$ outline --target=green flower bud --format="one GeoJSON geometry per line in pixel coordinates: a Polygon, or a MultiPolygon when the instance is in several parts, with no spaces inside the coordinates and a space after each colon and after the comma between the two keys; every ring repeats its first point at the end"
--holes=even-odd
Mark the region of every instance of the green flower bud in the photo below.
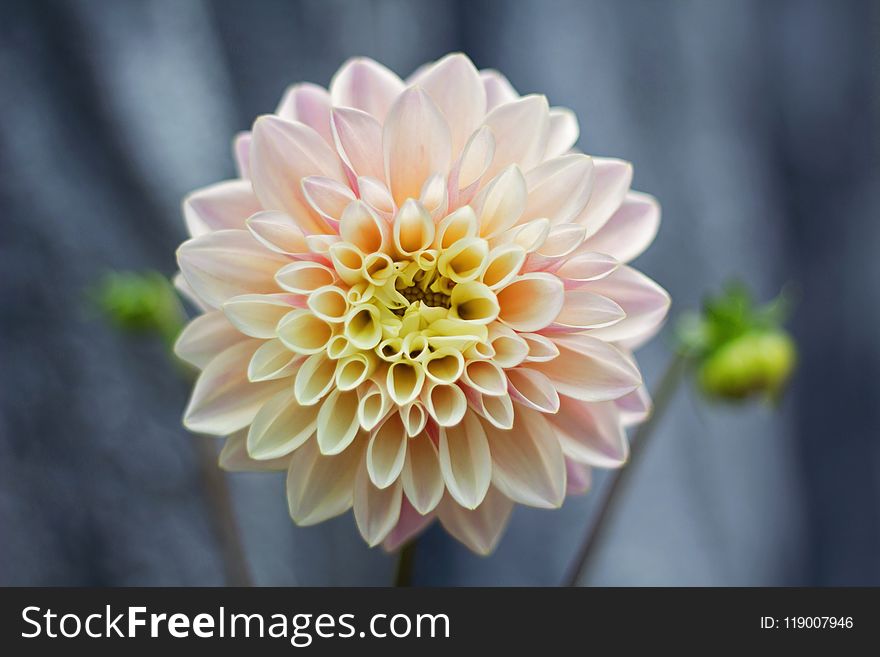
{"type": "Polygon", "coordinates": [[[703,360],[698,371],[698,380],[703,391],[712,396],[730,399],[742,399],[754,395],[766,395],[771,398],[779,398],[794,369],[797,360],[795,344],[789,335],[781,329],[771,330],[752,330],[724,344],[703,360]]]}

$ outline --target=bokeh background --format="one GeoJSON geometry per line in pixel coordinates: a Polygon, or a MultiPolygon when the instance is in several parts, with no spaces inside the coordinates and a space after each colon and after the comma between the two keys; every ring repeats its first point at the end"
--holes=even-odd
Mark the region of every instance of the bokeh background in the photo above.
{"type": "MultiPolygon", "coordinates": [[[[793,280],[802,296],[791,326],[801,348],[801,369],[781,408],[708,405],[692,388],[682,391],[651,444],[585,585],[880,585],[880,130],[880,2],[835,0],[591,1],[534,0],[110,1],[2,1],[0,11],[0,585],[207,585],[224,583],[220,549],[200,481],[195,442],[179,425],[188,389],[156,340],[122,335],[91,314],[82,292],[108,269],[174,271],[174,250],[184,236],[178,202],[186,191],[233,175],[229,139],[275,105],[287,84],[304,80],[324,84],[348,56],[368,54],[403,74],[454,49],[506,73],[520,92],[538,92],[578,112],[582,149],[592,154],[621,156],[636,163],[635,186],[660,197],[665,216],[657,242],[636,264],[672,292],[674,317],[731,277],[742,278],[766,299],[793,280]]],[[[315,528],[298,529],[288,519],[281,475],[236,474],[229,477],[255,582],[274,585],[387,584],[392,579],[393,559],[362,544],[350,514],[315,528]]],[[[414,578],[418,584],[557,584],[598,497],[572,498],[557,512],[518,508],[494,556],[477,558],[436,528],[424,535],[414,578]]],[[[655,384],[669,355],[669,330],[639,354],[648,382],[655,384]]]]}

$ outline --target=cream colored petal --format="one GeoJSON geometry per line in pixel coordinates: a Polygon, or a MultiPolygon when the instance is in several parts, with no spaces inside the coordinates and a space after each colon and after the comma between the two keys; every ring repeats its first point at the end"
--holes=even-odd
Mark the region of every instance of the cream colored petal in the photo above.
{"type": "Polygon", "coordinates": [[[277,326],[277,335],[287,348],[297,353],[305,355],[315,354],[324,351],[333,333],[333,329],[331,325],[317,317],[308,310],[302,309],[296,309],[285,315],[279,322],[277,326]]]}
{"type": "Polygon", "coordinates": [[[529,353],[529,345],[521,336],[511,329],[495,321],[489,327],[489,340],[494,352],[493,359],[497,365],[505,369],[514,367],[522,363],[529,353]]]}
{"type": "Polygon", "coordinates": [[[450,317],[473,324],[484,325],[491,323],[498,317],[500,306],[495,294],[484,284],[475,281],[461,282],[453,288],[450,298],[450,317]]]}
{"type": "Polygon", "coordinates": [[[404,361],[397,361],[388,367],[386,382],[388,393],[392,399],[398,406],[402,406],[414,400],[420,394],[425,377],[425,372],[420,364],[404,361]]]}
{"type": "Polygon", "coordinates": [[[409,441],[403,470],[401,474],[401,479],[404,491],[408,500],[419,513],[423,515],[432,512],[442,498],[444,490],[444,484],[441,472],[437,447],[427,434],[423,433],[409,441]]]}
{"type": "Polygon", "coordinates": [[[410,256],[430,247],[434,239],[435,229],[434,221],[429,213],[421,203],[413,199],[409,199],[404,202],[394,219],[393,228],[393,244],[398,254],[402,256],[410,256]]]}
{"type": "Polygon", "coordinates": [[[492,460],[492,484],[501,492],[515,502],[542,508],[558,508],[564,500],[566,491],[566,467],[562,449],[544,413],[517,407],[513,431],[501,431],[485,424],[492,460]]]}
{"type": "Polygon", "coordinates": [[[529,95],[496,107],[486,117],[485,124],[491,128],[495,137],[496,146],[493,162],[486,174],[490,179],[499,172],[512,164],[518,165],[521,170],[528,171],[542,160],[547,146],[549,130],[549,107],[545,96],[529,95]]]}
{"type": "Polygon", "coordinates": [[[425,428],[428,418],[428,414],[423,404],[419,401],[414,401],[400,408],[399,413],[401,419],[407,436],[411,438],[421,433],[425,428]]]}
{"type": "Polygon", "coordinates": [[[248,363],[260,344],[259,340],[245,340],[226,349],[210,361],[196,381],[183,421],[185,426],[191,431],[217,435],[227,435],[249,425],[265,401],[287,384],[283,381],[252,383],[247,378],[248,363]]]}
{"type": "Polygon", "coordinates": [[[362,176],[357,179],[357,185],[360,198],[364,202],[377,214],[386,221],[391,221],[396,210],[396,205],[390,191],[383,181],[375,178],[362,176]]]}
{"type": "Polygon", "coordinates": [[[308,261],[297,261],[280,268],[275,275],[275,280],[279,287],[296,294],[308,294],[324,286],[333,284],[337,280],[336,273],[333,269],[321,263],[308,261]]]}
{"type": "Polygon", "coordinates": [[[425,360],[423,364],[427,378],[437,383],[453,383],[462,375],[464,368],[464,359],[459,351],[449,348],[441,348],[431,353],[425,360]]]}
{"type": "Polygon", "coordinates": [[[279,212],[268,211],[258,213],[250,217],[247,221],[247,228],[255,239],[274,252],[292,256],[298,258],[311,258],[305,235],[292,219],[286,214],[279,212]]]}
{"type": "Polygon", "coordinates": [[[303,406],[298,403],[288,382],[286,386],[266,402],[255,416],[248,433],[247,444],[248,452],[251,457],[258,460],[275,459],[290,453],[299,447],[314,435],[319,408],[315,406],[303,406]]]}
{"type": "Polygon", "coordinates": [[[495,154],[495,141],[491,129],[487,126],[483,126],[470,136],[459,158],[454,165],[449,177],[450,199],[451,207],[468,203],[476,192],[480,182],[491,164],[495,154]]]}
{"type": "Polygon", "coordinates": [[[459,153],[472,133],[478,128],[486,113],[486,94],[478,72],[469,59],[461,53],[455,53],[446,56],[429,67],[413,81],[425,90],[443,113],[451,129],[453,153],[459,153]]]}
{"type": "Polygon", "coordinates": [[[614,299],[626,314],[626,318],[612,325],[591,331],[591,335],[608,341],[619,342],[630,348],[636,348],[645,342],[659,330],[667,315],[671,302],[668,293],[656,283],[643,274],[625,265],[605,278],[586,284],[583,289],[614,299]]]}
{"type": "Polygon", "coordinates": [[[180,269],[187,282],[197,295],[211,306],[218,307],[230,297],[249,293],[264,294],[280,291],[274,280],[274,272],[286,263],[287,259],[266,249],[245,230],[223,230],[204,235],[184,242],[177,251],[177,258],[180,269]]]}
{"type": "Polygon", "coordinates": [[[489,250],[487,240],[477,237],[470,237],[459,240],[440,253],[437,266],[439,272],[444,276],[459,284],[475,280],[480,277],[486,266],[489,250]]]}
{"type": "Polygon", "coordinates": [[[495,396],[484,395],[469,387],[464,387],[471,408],[496,428],[503,430],[508,430],[512,428],[514,420],[514,407],[509,395],[495,396]]]}
{"type": "Polygon", "coordinates": [[[567,289],[580,287],[587,282],[600,279],[612,273],[620,266],[620,262],[611,256],[598,252],[580,252],[567,258],[555,272],[558,277],[562,279],[567,289]]]}
{"type": "Polygon", "coordinates": [[[332,229],[338,229],[340,219],[346,207],[357,198],[348,186],[332,179],[319,176],[308,176],[302,179],[302,187],[306,200],[314,211],[318,213],[332,229]]]}
{"type": "Polygon", "coordinates": [[[372,547],[382,542],[395,526],[400,514],[403,490],[400,480],[383,489],[376,487],[370,479],[365,462],[363,459],[356,474],[354,492],[354,514],[359,531],[366,542],[372,547]]]}
{"type": "Polygon", "coordinates": [[[517,331],[533,332],[541,329],[553,322],[563,307],[564,299],[564,287],[561,281],[550,273],[526,273],[495,293],[500,307],[499,317],[500,321],[517,331]]]}
{"type": "Polygon", "coordinates": [[[636,389],[642,382],[640,373],[632,360],[615,347],[601,340],[585,335],[567,335],[555,337],[554,341],[560,352],[559,357],[547,362],[530,363],[529,367],[541,372],[553,381],[559,393],[584,401],[604,401],[618,398],[636,389]]]}
{"type": "Polygon", "coordinates": [[[208,312],[214,309],[196,294],[190,285],[186,281],[181,272],[178,271],[172,278],[172,283],[176,291],[190,304],[197,310],[201,312],[208,312]]]}
{"type": "Polygon", "coordinates": [[[428,212],[432,220],[431,229],[432,239],[435,231],[435,223],[445,216],[449,206],[449,201],[447,183],[447,178],[440,174],[434,174],[425,181],[420,192],[419,202],[428,212]]]}
{"type": "Polygon", "coordinates": [[[369,113],[380,122],[384,120],[394,101],[404,91],[404,83],[398,76],[381,64],[371,59],[359,57],[348,60],[333,77],[330,87],[332,105],[336,107],[352,107],[369,113]]]}
{"type": "Polygon", "coordinates": [[[439,447],[440,466],[447,489],[452,497],[460,504],[469,509],[474,509],[483,501],[489,488],[492,473],[491,458],[485,432],[478,418],[472,411],[468,411],[459,425],[441,428],[439,447]]]}
{"type": "Polygon", "coordinates": [[[229,180],[200,189],[187,196],[183,202],[183,213],[190,236],[194,237],[219,230],[232,229],[243,229],[247,218],[263,209],[253,191],[250,180],[229,180]]]}
{"type": "Polygon", "coordinates": [[[379,310],[373,304],[363,304],[352,309],[346,319],[344,331],[351,343],[361,349],[373,349],[380,341],[382,337],[382,328],[379,310]]]}
{"type": "Polygon", "coordinates": [[[500,105],[508,103],[519,98],[519,95],[505,76],[496,70],[490,69],[485,69],[480,71],[480,76],[483,83],[487,99],[487,112],[500,105]]]}
{"type": "Polygon", "coordinates": [[[359,392],[358,418],[362,428],[366,431],[372,431],[388,414],[392,407],[392,402],[383,385],[380,385],[374,381],[369,381],[359,392]]]}
{"type": "Polygon", "coordinates": [[[355,246],[365,255],[384,250],[389,241],[388,228],[387,224],[374,213],[370,209],[363,201],[356,201],[347,206],[342,215],[339,228],[341,239],[355,246]]]}
{"type": "Polygon", "coordinates": [[[482,394],[493,396],[507,395],[507,379],[503,370],[495,363],[491,361],[478,360],[466,363],[462,377],[462,381],[482,394]]]}
{"type": "Polygon", "coordinates": [[[229,436],[226,440],[219,456],[219,467],[224,470],[232,472],[262,472],[283,471],[287,469],[290,459],[289,455],[281,458],[261,461],[251,458],[247,452],[247,430],[241,430],[229,436]]]}
{"type": "Polygon", "coordinates": [[[570,458],[578,462],[597,467],[610,468],[620,467],[627,460],[629,453],[629,446],[627,438],[620,421],[620,413],[613,402],[585,402],[562,395],[559,413],[547,418],[553,427],[564,452],[570,458]]]}
{"type": "Polygon", "coordinates": [[[408,439],[404,426],[399,414],[393,413],[374,431],[367,448],[366,465],[372,483],[381,490],[397,482],[404,465],[408,439]]]}
{"type": "Polygon", "coordinates": [[[525,177],[528,189],[528,202],[521,218],[522,222],[536,218],[547,217],[554,224],[569,223],[582,212],[590,197],[593,185],[593,162],[591,157],[581,154],[570,154],[545,161],[530,171],[525,177]]]}
{"type": "Polygon", "coordinates": [[[621,322],[627,315],[623,308],[611,298],[583,289],[573,289],[565,291],[565,301],[562,309],[555,321],[549,328],[552,331],[575,332],[587,329],[595,329],[612,326],[621,322]]]}
{"type": "Polygon", "coordinates": [[[278,339],[272,339],[264,342],[254,353],[249,363],[247,374],[249,380],[253,382],[279,379],[291,377],[295,375],[304,358],[292,352],[278,339]]]}
{"type": "Polygon", "coordinates": [[[343,321],[347,315],[350,307],[347,297],[347,291],[335,285],[328,285],[315,290],[309,295],[307,303],[308,307],[316,317],[330,323],[338,323],[343,321]]]}
{"type": "Polygon", "coordinates": [[[427,410],[439,426],[448,427],[459,423],[462,419],[467,408],[467,401],[463,392],[458,386],[451,384],[444,384],[432,383],[424,386],[421,397],[427,410]]]}
{"type": "Polygon", "coordinates": [[[341,390],[353,390],[366,381],[375,369],[375,355],[367,352],[361,352],[351,354],[341,358],[336,371],[336,381],[337,387],[341,390]]]}
{"type": "Polygon", "coordinates": [[[310,441],[292,454],[287,477],[287,497],[291,518],[300,526],[314,525],[339,515],[351,508],[353,501],[353,493],[357,472],[362,460],[363,449],[357,449],[353,447],[338,455],[327,456],[320,453],[314,441],[310,441]]]}
{"type": "Polygon", "coordinates": [[[659,228],[661,211],[659,204],[655,198],[649,195],[631,191],[627,194],[619,208],[610,218],[588,241],[585,246],[594,251],[611,255],[622,262],[628,262],[641,254],[653,241],[659,228]]]}
{"type": "Polygon", "coordinates": [[[549,236],[551,225],[549,219],[543,218],[539,218],[524,223],[508,231],[501,239],[505,241],[511,241],[524,249],[528,254],[538,250],[542,246],[549,236]]]}
{"type": "Polygon", "coordinates": [[[384,176],[384,165],[382,157],[382,126],[371,114],[352,108],[337,107],[332,110],[332,124],[336,147],[340,157],[355,177],[366,176],[381,180],[384,176]]]}
{"type": "Polygon", "coordinates": [[[360,429],[357,414],[359,400],[357,392],[353,390],[347,391],[334,390],[327,397],[320,406],[320,410],[317,417],[317,443],[321,453],[325,455],[332,455],[337,454],[349,447],[360,429]]]}
{"type": "Polygon", "coordinates": [[[494,550],[509,519],[514,503],[496,489],[490,488],[482,504],[474,510],[465,509],[448,496],[444,498],[438,508],[438,516],[443,527],[453,536],[477,554],[488,555],[494,550]]]}
{"type": "Polygon", "coordinates": [[[404,495],[401,508],[400,517],[394,528],[382,543],[383,550],[392,554],[405,544],[414,539],[434,521],[435,517],[433,513],[422,515],[414,508],[404,495]]]}
{"type": "Polygon", "coordinates": [[[487,239],[492,239],[518,223],[527,204],[527,187],[525,178],[517,165],[513,164],[499,172],[473,202],[477,215],[480,235],[487,239]]]}
{"type": "Polygon", "coordinates": [[[316,404],[327,395],[332,388],[335,380],[335,374],[337,366],[337,362],[326,357],[325,353],[317,353],[308,357],[302,364],[298,370],[294,386],[294,391],[297,401],[303,405],[311,405],[316,404]]]}
{"type": "Polygon", "coordinates": [[[547,146],[545,157],[549,159],[565,154],[576,144],[579,136],[579,125],[575,114],[570,109],[562,107],[552,107],[549,111],[549,119],[550,123],[547,146]]]}
{"type": "Polygon", "coordinates": [[[290,86],[286,91],[275,112],[278,116],[289,121],[299,121],[312,128],[329,143],[333,143],[330,127],[330,97],[328,91],[322,87],[309,83],[301,83],[290,86]]]}
{"type": "Polygon", "coordinates": [[[442,114],[424,90],[417,87],[411,87],[402,93],[391,109],[383,128],[383,146],[386,177],[393,197],[399,206],[408,198],[418,198],[422,185],[427,178],[436,173],[445,175],[449,170],[451,158],[451,138],[449,126],[442,114]]]}
{"type": "Polygon", "coordinates": [[[227,348],[245,339],[243,335],[228,321],[223,313],[219,311],[211,311],[195,318],[186,326],[180,334],[174,346],[174,353],[183,360],[201,369],[205,367],[211,359],[227,348]]]}
{"type": "Polygon", "coordinates": [[[364,263],[364,253],[357,247],[344,241],[331,245],[329,252],[334,270],[339,277],[345,282],[350,285],[356,285],[363,281],[362,274],[364,263]]]}
{"type": "Polygon", "coordinates": [[[306,201],[301,185],[302,178],[315,175],[330,178],[342,183],[346,180],[341,161],[336,153],[320,135],[307,125],[273,116],[261,116],[254,124],[250,158],[252,182],[256,195],[265,209],[285,212],[291,216],[306,234],[330,232],[327,225],[306,201]]]}
{"type": "Polygon", "coordinates": [[[223,305],[223,311],[230,323],[243,333],[251,337],[267,339],[276,337],[276,327],[281,318],[291,311],[296,300],[287,294],[274,294],[264,295],[248,294],[229,298],[223,305]]]}
{"type": "Polygon", "coordinates": [[[550,380],[544,375],[528,367],[511,368],[505,371],[508,381],[508,389],[512,400],[527,408],[544,413],[555,413],[559,408],[559,396],[550,380]]]}
{"type": "Polygon", "coordinates": [[[592,236],[603,226],[620,206],[629,189],[632,179],[633,172],[632,165],[628,162],[618,159],[593,157],[594,173],[593,190],[586,206],[573,222],[583,224],[587,229],[587,237],[592,236]]]}
{"type": "Polygon", "coordinates": [[[520,272],[526,259],[526,252],[522,247],[514,243],[498,245],[490,251],[486,260],[486,265],[480,280],[491,289],[495,290],[503,287],[514,279],[520,272]]]}
{"type": "Polygon", "coordinates": [[[476,237],[478,228],[477,218],[471,206],[465,206],[448,215],[438,223],[434,244],[438,248],[447,249],[460,240],[476,237]]]}
{"type": "Polygon", "coordinates": [[[236,168],[240,178],[245,179],[249,179],[250,175],[250,169],[249,162],[251,135],[250,130],[237,133],[233,141],[233,152],[236,164],[236,168]]]}

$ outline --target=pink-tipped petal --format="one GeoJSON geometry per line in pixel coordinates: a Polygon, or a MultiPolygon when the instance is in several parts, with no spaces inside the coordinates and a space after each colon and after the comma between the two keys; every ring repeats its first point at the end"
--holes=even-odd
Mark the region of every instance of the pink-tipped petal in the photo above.
{"type": "Polygon", "coordinates": [[[576,462],[570,459],[566,459],[566,468],[567,476],[566,495],[581,495],[587,493],[590,489],[592,482],[591,469],[590,467],[576,462]]]}
{"type": "Polygon", "coordinates": [[[240,178],[246,179],[250,179],[250,162],[249,164],[250,152],[251,135],[250,131],[242,131],[237,134],[233,141],[233,153],[236,165],[236,169],[240,178]]]}
{"type": "Polygon", "coordinates": [[[496,70],[490,69],[480,71],[480,77],[485,90],[487,105],[487,112],[500,105],[508,103],[519,98],[519,95],[505,76],[496,70]]]}
{"type": "Polygon", "coordinates": [[[440,466],[447,489],[452,497],[461,505],[469,509],[474,509],[482,502],[489,488],[492,469],[489,448],[485,432],[478,418],[472,411],[467,411],[461,424],[441,429],[439,447],[440,466]]]}
{"type": "Polygon", "coordinates": [[[596,329],[615,325],[623,321],[627,316],[625,311],[614,299],[583,289],[570,289],[565,291],[565,299],[563,308],[549,329],[550,331],[575,332],[587,329],[596,329]]]}
{"type": "Polygon", "coordinates": [[[629,445],[620,421],[620,414],[614,402],[585,402],[562,395],[559,413],[547,417],[566,455],[577,462],[597,467],[610,468],[619,467],[628,459],[629,445]]]}
{"type": "Polygon", "coordinates": [[[404,491],[410,503],[420,514],[426,514],[434,510],[442,497],[445,487],[440,468],[439,454],[436,446],[429,436],[424,433],[410,440],[408,445],[404,467],[401,476],[404,491]]]}
{"type": "Polygon", "coordinates": [[[608,254],[622,262],[629,262],[641,254],[653,241],[659,228],[661,211],[657,200],[649,195],[636,192],[629,192],[621,205],[606,223],[584,243],[584,247],[592,251],[608,254]]]}
{"type": "Polygon", "coordinates": [[[183,213],[190,236],[195,237],[215,231],[229,229],[241,229],[245,227],[245,221],[253,214],[263,209],[253,191],[250,181],[244,180],[231,180],[212,185],[196,191],[186,197],[183,202],[183,213]]]}
{"type": "Polygon", "coordinates": [[[533,332],[543,329],[554,321],[563,307],[564,299],[564,287],[561,281],[553,275],[544,273],[528,273],[516,279],[497,293],[497,297],[500,308],[499,320],[516,331],[533,332]]]}
{"type": "Polygon", "coordinates": [[[548,141],[545,158],[553,158],[565,154],[573,148],[579,138],[579,123],[573,111],[563,107],[552,107],[549,112],[550,123],[548,141]]]}
{"type": "Polygon", "coordinates": [[[178,337],[174,346],[174,352],[178,357],[196,367],[202,369],[218,354],[234,344],[246,339],[229,321],[221,311],[211,311],[195,318],[185,327],[178,337]]]}
{"type": "Polygon", "coordinates": [[[600,230],[620,206],[629,190],[633,174],[633,168],[630,163],[619,159],[593,157],[594,172],[593,189],[589,200],[584,209],[574,221],[583,225],[587,228],[587,237],[592,236],[600,230]]]}
{"type": "Polygon", "coordinates": [[[404,497],[402,503],[398,522],[382,543],[383,550],[390,553],[395,551],[419,535],[434,521],[435,517],[433,513],[423,515],[404,497]]]}
{"type": "Polygon", "coordinates": [[[247,430],[241,430],[229,436],[226,440],[218,458],[218,464],[221,469],[231,472],[268,472],[283,471],[287,469],[290,459],[289,455],[281,458],[268,460],[255,460],[248,455],[246,442],[247,436],[247,430]]]}
{"type": "Polygon", "coordinates": [[[275,113],[282,118],[291,121],[298,121],[310,127],[323,137],[330,145],[334,144],[330,126],[330,96],[327,90],[317,85],[309,83],[301,83],[289,87],[285,93],[275,113]]]}
{"type": "Polygon", "coordinates": [[[438,508],[438,516],[443,527],[453,536],[473,551],[482,555],[488,555],[494,550],[508,521],[513,508],[513,502],[495,488],[490,488],[482,502],[476,509],[470,510],[463,507],[450,497],[445,497],[438,508]]]}
{"type": "Polygon", "coordinates": [[[369,113],[379,121],[383,122],[394,101],[404,91],[404,83],[397,75],[384,66],[371,59],[359,57],[348,60],[333,77],[329,88],[333,107],[351,107],[369,113]]]}
{"type": "Polygon", "coordinates": [[[319,523],[346,512],[352,505],[354,484],[358,468],[361,462],[362,449],[353,447],[337,455],[329,456],[321,454],[314,440],[310,441],[294,452],[291,457],[287,478],[287,495],[290,514],[293,520],[300,526],[309,526],[319,523]]]}
{"type": "Polygon", "coordinates": [[[549,108],[545,96],[531,95],[496,107],[488,114],[484,123],[491,128],[494,134],[496,147],[493,162],[486,175],[490,178],[511,164],[517,164],[521,170],[527,172],[541,161],[546,149],[549,127],[549,108]]]}
{"type": "Polygon", "coordinates": [[[593,172],[593,162],[590,156],[579,154],[570,154],[548,160],[531,170],[525,177],[528,188],[528,202],[521,221],[544,217],[550,218],[552,224],[562,224],[569,223],[582,212],[588,201],[592,190],[593,172]]]}
{"type": "Polygon", "coordinates": [[[641,423],[649,417],[653,408],[652,400],[646,386],[643,385],[636,390],[613,401],[619,410],[621,423],[626,427],[641,423]]]}
{"type": "Polygon", "coordinates": [[[401,484],[399,480],[384,489],[377,488],[370,479],[364,457],[361,461],[355,479],[353,495],[354,514],[359,531],[366,542],[372,547],[382,542],[397,524],[400,515],[403,493],[401,484]]]}
{"type": "Polygon", "coordinates": [[[334,108],[332,112],[332,125],[336,148],[342,160],[355,177],[364,176],[380,179],[384,177],[384,164],[382,156],[382,126],[371,114],[352,108],[334,108]]]}
{"type": "Polygon", "coordinates": [[[302,187],[306,199],[314,211],[318,213],[331,228],[338,228],[339,221],[346,207],[357,198],[348,186],[332,179],[319,176],[308,176],[302,180],[302,187]]]}

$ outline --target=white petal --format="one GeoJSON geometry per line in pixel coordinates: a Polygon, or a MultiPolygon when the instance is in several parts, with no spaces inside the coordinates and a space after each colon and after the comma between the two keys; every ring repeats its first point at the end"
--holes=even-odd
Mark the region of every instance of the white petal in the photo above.
{"type": "Polygon", "coordinates": [[[345,391],[335,390],[322,402],[317,419],[317,443],[322,454],[327,455],[337,454],[347,449],[355,438],[360,428],[357,414],[359,399],[356,391],[345,391]]]}
{"type": "Polygon", "coordinates": [[[578,331],[586,329],[596,329],[615,325],[622,322],[627,316],[623,308],[611,298],[583,289],[571,289],[565,291],[565,299],[563,307],[549,330],[559,329],[563,331],[578,331]]]}
{"type": "Polygon", "coordinates": [[[512,400],[527,408],[544,413],[555,413],[559,407],[559,397],[550,380],[544,375],[528,367],[517,367],[505,371],[508,381],[510,396],[512,400]]]}
{"type": "Polygon", "coordinates": [[[451,158],[451,138],[449,126],[442,114],[424,90],[414,87],[406,90],[395,103],[390,111],[383,129],[383,147],[386,177],[395,202],[399,205],[408,198],[418,198],[423,184],[431,175],[438,174],[445,175],[449,169],[451,158]]]}
{"type": "Polygon", "coordinates": [[[287,384],[283,381],[252,383],[247,378],[248,363],[256,349],[261,343],[257,340],[245,340],[226,349],[209,362],[195,383],[184,418],[184,424],[190,431],[219,435],[227,435],[249,425],[265,401],[287,384]]]}
{"type": "Polygon", "coordinates": [[[480,506],[473,510],[465,509],[448,496],[444,498],[438,508],[438,516],[443,527],[453,536],[479,555],[488,555],[494,550],[509,519],[514,503],[495,488],[491,488],[480,506]]]}
{"type": "Polygon", "coordinates": [[[562,395],[559,413],[547,418],[551,424],[566,455],[578,462],[598,467],[609,468],[619,467],[628,459],[629,445],[620,421],[620,414],[613,402],[584,402],[562,395]]]}
{"type": "Polygon", "coordinates": [[[212,311],[196,317],[183,329],[174,346],[174,352],[181,359],[201,369],[205,367],[211,359],[227,348],[246,338],[228,321],[221,311],[212,311]]]}
{"type": "Polygon", "coordinates": [[[339,107],[332,110],[332,124],[336,147],[343,161],[355,177],[367,176],[376,179],[381,179],[384,175],[384,164],[382,156],[382,125],[371,115],[358,109],[339,107]]]}
{"type": "Polygon", "coordinates": [[[553,275],[541,272],[524,274],[496,293],[500,308],[499,319],[505,324],[517,331],[534,332],[548,326],[557,316],[563,307],[564,299],[564,288],[562,282],[553,275]]]}
{"type": "Polygon", "coordinates": [[[584,401],[604,401],[618,398],[636,389],[642,382],[640,373],[632,360],[612,345],[596,338],[581,334],[554,337],[554,342],[561,353],[557,358],[544,362],[530,363],[528,366],[543,373],[554,382],[559,393],[584,401]]]}
{"type": "Polygon", "coordinates": [[[218,307],[225,301],[234,296],[251,293],[264,294],[280,291],[274,280],[274,273],[289,260],[266,249],[245,230],[223,230],[188,240],[181,245],[177,253],[178,264],[185,279],[198,296],[211,306],[218,307]]]}
{"type": "Polygon", "coordinates": [[[339,221],[345,208],[355,199],[355,195],[348,186],[332,179],[319,176],[308,176],[302,179],[302,186],[305,197],[312,209],[316,211],[332,229],[338,227],[339,221]]]}
{"type": "Polygon", "coordinates": [[[296,400],[290,385],[287,381],[285,387],[264,404],[254,418],[249,431],[247,442],[248,452],[251,457],[260,460],[277,458],[288,454],[306,442],[315,433],[318,411],[317,406],[302,406],[296,400]]]}
{"type": "Polygon", "coordinates": [[[519,95],[505,76],[496,70],[488,69],[480,71],[480,76],[483,83],[486,94],[487,102],[487,112],[500,105],[508,103],[519,98],[519,95]]]}
{"type": "Polygon", "coordinates": [[[511,165],[498,174],[477,197],[473,204],[477,214],[480,235],[486,239],[490,239],[501,234],[513,226],[519,221],[526,206],[527,198],[527,190],[526,181],[517,165],[511,165]]]}
{"type": "Polygon", "coordinates": [[[542,160],[546,148],[549,129],[549,107],[545,96],[530,95],[496,107],[487,115],[485,122],[493,131],[495,138],[495,154],[493,162],[486,175],[490,178],[511,164],[516,164],[524,171],[528,171],[542,160]]]}
{"type": "Polygon", "coordinates": [[[515,502],[543,508],[557,508],[563,503],[566,490],[566,469],[564,456],[558,440],[543,413],[517,407],[513,431],[501,431],[487,424],[486,431],[493,463],[492,483],[500,491],[515,502]]]}
{"type": "Polygon", "coordinates": [[[352,506],[354,485],[357,471],[362,459],[362,449],[351,448],[336,456],[327,456],[320,453],[314,441],[309,441],[291,455],[287,479],[287,495],[290,514],[295,523],[301,526],[313,525],[344,513],[352,506]]]}
{"type": "Polygon", "coordinates": [[[632,165],[628,162],[618,159],[593,157],[594,173],[593,190],[585,208],[574,221],[587,227],[587,236],[595,234],[609,219],[620,206],[629,189],[632,180],[633,172],[632,165]]]}
{"type": "Polygon", "coordinates": [[[492,470],[490,453],[485,433],[476,415],[469,410],[459,425],[440,429],[439,453],[441,470],[448,491],[458,503],[470,509],[476,508],[483,500],[489,488],[492,470]]]}
{"type": "Polygon", "coordinates": [[[582,286],[586,282],[602,278],[610,274],[620,266],[620,262],[611,256],[595,252],[582,252],[568,257],[554,273],[562,279],[568,289],[582,286]]]}
{"type": "Polygon", "coordinates": [[[573,148],[579,137],[579,126],[575,114],[570,109],[562,107],[552,107],[549,112],[549,118],[550,122],[548,142],[545,157],[552,158],[566,153],[573,148]]]}
{"type": "Polygon", "coordinates": [[[322,87],[309,83],[302,83],[291,86],[287,89],[275,113],[282,118],[291,121],[298,121],[312,128],[329,143],[333,143],[330,126],[330,97],[328,91],[322,87]]]}
{"type": "Polygon", "coordinates": [[[363,459],[356,474],[354,492],[354,514],[358,528],[365,541],[372,547],[382,542],[395,526],[400,514],[402,498],[402,485],[399,480],[384,489],[377,488],[372,482],[366,468],[366,464],[363,459]]]}
{"type": "Polygon", "coordinates": [[[404,491],[409,501],[420,514],[427,514],[436,507],[443,495],[444,489],[444,484],[440,468],[438,449],[427,434],[423,433],[409,441],[407,448],[405,463],[401,476],[404,491]]]}
{"type": "Polygon", "coordinates": [[[629,191],[620,207],[610,218],[583,246],[589,250],[607,254],[623,262],[627,262],[637,257],[649,246],[656,236],[660,222],[660,207],[655,198],[650,195],[629,191]]]}
{"type": "Polygon", "coordinates": [[[249,179],[249,165],[250,151],[251,135],[250,131],[244,131],[238,133],[235,137],[233,143],[233,151],[236,164],[236,168],[240,178],[249,179]]]}
{"type": "Polygon", "coordinates": [[[562,224],[570,222],[581,213],[589,200],[593,184],[593,161],[589,156],[580,154],[570,154],[545,161],[527,173],[526,178],[528,189],[528,200],[521,222],[537,218],[546,217],[554,224],[562,224]]]}
{"type": "Polygon", "coordinates": [[[229,298],[223,305],[223,311],[228,319],[239,331],[251,337],[267,339],[275,337],[277,323],[293,308],[291,295],[283,294],[271,294],[265,295],[249,294],[229,298]]]}
{"type": "Polygon", "coordinates": [[[260,381],[265,381],[291,377],[295,375],[305,358],[292,352],[278,339],[272,339],[264,342],[255,352],[248,366],[248,379],[253,382],[260,381]]]}
{"type": "Polygon", "coordinates": [[[615,400],[614,403],[620,414],[620,420],[622,425],[626,427],[643,422],[650,416],[653,408],[653,404],[649,393],[646,386],[643,385],[631,393],[615,400]]]}
{"type": "Polygon", "coordinates": [[[253,237],[269,249],[277,253],[299,257],[310,255],[306,237],[294,220],[284,213],[271,211],[256,213],[247,220],[247,227],[253,237]]]}
{"type": "Polygon", "coordinates": [[[184,216],[190,235],[194,237],[219,230],[244,228],[246,219],[262,209],[249,180],[231,180],[212,185],[193,192],[184,199],[183,204],[184,216]]]}
{"type": "Polygon", "coordinates": [[[398,76],[379,63],[367,58],[354,58],[347,61],[333,77],[330,87],[331,100],[334,107],[352,107],[373,115],[378,121],[383,122],[393,102],[404,89],[404,84],[398,76]]]}

